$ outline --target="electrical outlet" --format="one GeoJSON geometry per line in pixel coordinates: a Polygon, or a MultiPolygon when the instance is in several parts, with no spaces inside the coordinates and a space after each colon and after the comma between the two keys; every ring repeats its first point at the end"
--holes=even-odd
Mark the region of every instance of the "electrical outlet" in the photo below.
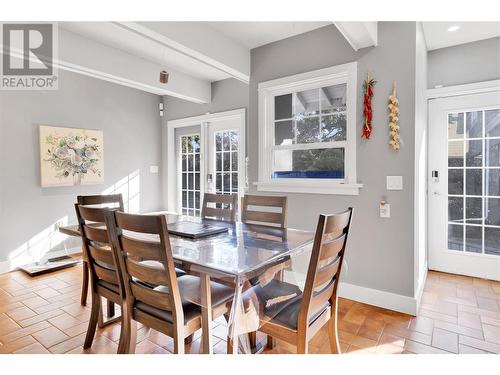
{"type": "Polygon", "coordinates": [[[155,165],[151,165],[153,166],[150,166],[150,173],[153,174],[157,174],[159,170],[159,167],[155,165]]]}

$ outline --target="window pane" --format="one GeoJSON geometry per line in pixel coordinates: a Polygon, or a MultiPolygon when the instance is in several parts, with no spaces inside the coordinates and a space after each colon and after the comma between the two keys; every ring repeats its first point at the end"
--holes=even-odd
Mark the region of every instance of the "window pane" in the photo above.
{"type": "Polygon", "coordinates": [[[496,109],[494,110],[489,110],[485,111],[485,125],[486,137],[500,137],[500,109],[496,109]]]}
{"type": "Polygon", "coordinates": [[[452,141],[448,142],[448,166],[451,167],[463,167],[464,165],[464,142],[462,141],[452,141]]]}
{"type": "Polygon", "coordinates": [[[226,192],[230,192],[231,185],[230,184],[230,173],[224,173],[223,176],[223,191],[226,192]]]}
{"type": "Polygon", "coordinates": [[[187,151],[187,137],[181,137],[182,153],[186,153],[187,151]]]}
{"type": "Polygon", "coordinates": [[[193,190],[194,186],[194,175],[193,173],[189,173],[188,176],[188,189],[193,190]]]}
{"type": "Polygon", "coordinates": [[[192,153],[193,151],[193,137],[189,136],[187,138],[187,151],[188,153],[192,153]]]}
{"type": "Polygon", "coordinates": [[[195,192],[195,206],[193,206],[197,209],[200,208],[200,192],[195,192]]]}
{"type": "Polygon", "coordinates": [[[294,117],[297,119],[307,116],[315,115],[319,114],[319,89],[313,89],[311,90],[302,91],[294,94],[294,117]]]}
{"type": "Polygon", "coordinates": [[[488,254],[500,255],[500,228],[493,228],[485,227],[484,230],[485,243],[484,245],[485,249],[485,253],[488,254]]]}
{"type": "Polygon", "coordinates": [[[193,171],[193,162],[194,156],[193,154],[189,154],[187,155],[188,159],[188,171],[193,171]]]}
{"type": "Polygon", "coordinates": [[[288,145],[293,144],[294,136],[293,120],[288,120],[286,121],[275,122],[275,145],[288,145]]]}
{"type": "Polygon", "coordinates": [[[193,207],[194,209],[194,192],[192,191],[190,192],[188,192],[188,207],[192,209],[193,207]]]}
{"type": "Polygon", "coordinates": [[[292,117],[292,94],[285,94],[287,95],[276,96],[275,99],[275,120],[284,119],[291,119],[292,117]]]}
{"type": "Polygon", "coordinates": [[[482,169],[467,169],[466,172],[466,194],[469,195],[482,195],[482,169]]]}
{"type": "Polygon", "coordinates": [[[462,169],[449,169],[448,172],[448,194],[457,195],[463,195],[464,193],[464,184],[463,186],[464,180],[464,170],[462,169]]]}
{"type": "Polygon", "coordinates": [[[220,173],[216,173],[216,190],[218,193],[222,192],[222,174],[220,173]]]}
{"type": "Polygon", "coordinates": [[[296,150],[283,150],[275,151],[274,158],[274,169],[273,178],[319,178],[344,179],[344,149],[340,148],[332,149],[296,150]]]}
{"type": "Polygon", "coordinates": [[[322,116],[321,121],[321,142],[338,141],[346,141],[346,117],[344,113],[340,113],[334,115],[322,116]]]}
{"type": "Polygon", "coordinates": [[[232,187],[232,191],[233,193],[237,193],[238,191],[238,174],[236,173],[232,173],[232,181],[231,179],[232,187]]]}
{"type": "Polygon", "coordinates": [[[482,227],[470,226],[466,226],[466,245],[465,250],[469,252],[480,253],[482,253],[482,227]]]}
{"type": "Polygon", "coordinates": [[[234,131],[231,131],[229,135],[230,136],[231,150],[238,150],[238,143],[239,141],[238,132],[234,131]]]}
{"type": "Polygon", "coordinates": [[[464,198],[460,197],[449,197],[448,200],[448,221],[452,222],[463,223],[463,208],[464,198]]]}
{"type": "Polygon", "coordinates": [[[238,152],[232,152],[231,155],[231,159],[232,165],[231,167],[232,171],[237,171],[238,169],[238,152]]]}
{"type": "Polygon", "coordinates": [[[182,207],[187,207],[187,193],[186,191],[182,191],[182,207]]]}
{"type": "Polygon", "coordinates": [[[500,166],[500,139],[486,139],[485,142],[486,162],[486,166],[500,166]]]}
{"type": "Polygon", "coordinates": [[[195,154],[195,171],[199,171],[200,169],[200,154],[195,154]]]}
{"type": "Polygon", "coordinates": [[[223,171],[226,171],[230,170],[230,153],[223,153],[223,171]]]}
{"type": "Polygon", "coordinates": [[[467,140],[466,143],[466,166],[482,166],[482,140],[467,140]]]}
{"type": "Polygon", "coordinates": [[[500,169],[484,169],[485,174],[486,190],[485,195],[488,196],[500,196],[500,169]]]}
{"type": "Polygon", "coordinates": [[[200,189],[200,173],[198,172],[199,173],[195,173],[195,189],[198,190],[200,189]]]}
{"type": "Polygon", "coordinates": [[[221,134],[220,132],[215,134],[215,139],[216,151],[222,151],[222,132],[221,134]]]}
{"type": "Polygon", "coordinates": [[[225,151],[229,151],[230,149],[230,141],[229,132],[224,132],[223,135],[223,150],[225,151]]]}
{"type": "Polygon", "coordinates": [[[320,96],[322,113],[329,113],[341,111],[346,111],[346,96],[347,84],[343,83],[345,84],[336,85],[322,88],[320,91],[320,96]]]}
{"type": "Polygon", "coordinates": [[[297,140],[298,144],[310,143],[314,143],[319,141],[319,133],[320,135],[319,126],[319,117],[313,117],[311,118],[304,118],[300,120],[296,120],[297,140]]]}
{"type": "Polygon", "coordinates": [[[449,224],[448,227],[448,249],[451,250],[463,250],[463,232],[464,228],[463,225],[453,225],[449,224]]]}
{"type": "Polygon", "coordinates": [[[466,223],[472,224],[476,224],[481,225],[482,223],[482,198],[472,198],[466,197],[466,215],[465,219],[466,223]]]}
{"type": "Polygon", "coordinates": [[[182,155],[182,170],[185,171],[187,170],[187,157],[186,155],[182,155]]]}
{"type": "Polygon", "coordinates": [[[463,113],[454,113],[448,115],[448,139],[463,139],[464,137],[464,117],[463,113]]]}
{"type": "Polygon", "coordinates": [[[221,171],[222,169],[222,153],[218,152],[216,154],[216,171],[221,171]]]}
{"type": "Polygon", "coordinates": [[[479,138],[483,137],[482,124],[482,118],[483,114],[482,111],[478,111],[474,112],[467,112],[466,115],[466,121],[467,127],[466,125],[467,133],[467,138],[479,138]]]}
{"type": "Polygon", "coordinates": [[[500,226],[500,198],[485,198],[485,224],[488,225],[493,225],[500,226]]]}
{"type": "Polygon", "coordinates": [[[200,152],[200,137],[199,135],[195,135],[193,138],[193,146],[194,152],[200,152]]]}
{"type": "Polygon", "coordinates": [[[187,173],[182,173],[182,189],[187,189],[187,173]]]}

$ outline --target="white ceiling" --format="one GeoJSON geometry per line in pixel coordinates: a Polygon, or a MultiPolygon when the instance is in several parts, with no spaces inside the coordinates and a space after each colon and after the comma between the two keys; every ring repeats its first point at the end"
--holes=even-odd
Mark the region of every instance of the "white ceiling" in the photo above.
{"type": "Polygon", "coordinates": [[[250,49],[303,33],[331,24],[333,22],[206,22],[212,27],[238,43],[250,49]]]}
{"type": "Polygon", "coordinates": [[[59,26],[67,30],[136,56],[138,56],[145,60],[151,61],[187,74],[193,77],[209,81],[216,81],[230,77],[226,73],[202,62],[191,58],[182,53],[166,47],[155,41],[130,32],[112,22],[59,22],[59,26]]]}
{"type": "Polygon", "coordinates": [[[428,50],[432,50],[466,43],[490,38],[500,36],[500,22],[423,22],[423,26],[427,47],[428,50]],[[448,28],[453,26],[459,26],[459,29],[455,31],[448,31],[448,28]]]}

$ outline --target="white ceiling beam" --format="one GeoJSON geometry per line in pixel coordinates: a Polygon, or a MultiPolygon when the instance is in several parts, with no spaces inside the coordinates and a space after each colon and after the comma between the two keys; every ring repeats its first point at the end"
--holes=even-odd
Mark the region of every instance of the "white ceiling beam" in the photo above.
{"type": "Polygon", "coordinates": [[[165,69],[165,67],[119,50],[94,41],[59,27],[59,42],[58,59],[54,62],[59,68],[105,80],[160,95],[167,95],[197,103],[209,103],[211,99],[211,85],[209,81],[198,79],[180,72],[169,69],[169,80],[167,84],[160,83],[159,78],[160,71],[165,69]]]}
{"type": "Polygon", "coordinates": [[[166,47],[174,50],[196,60],[219,70],[238,80],[248,84],[250,79],[250,51],[214,29],[204,22],[114,22],[114,24],[137,34],[155,41],[166,47]]]}
{"type": "Polygon", "coordinates": [[[377,46],[378,40],[378,35],[377,22],[333,22],[338,29],[355,51],[359,50],[359,49],[373,46],[377,46]]]}

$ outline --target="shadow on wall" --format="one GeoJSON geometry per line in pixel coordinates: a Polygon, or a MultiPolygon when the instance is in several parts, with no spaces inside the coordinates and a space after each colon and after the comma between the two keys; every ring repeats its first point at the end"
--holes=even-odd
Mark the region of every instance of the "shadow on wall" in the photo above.
{"type": "MultiPolygon", "coordinates": [[[[42,262],[50,258],[55,257],[74,252],[79,252],[81,247],[79,238],[70,237],[59,232],[59,227],[77,223],[74,213],[72,216],[66,215],[56,220],[38,233],[9,253],[8,260],[8,269],[11,270],[20,266],[36,262],[42,262]]],[[[101,194],[122,194],[125,212],[134,213],[140,213],[140,170],[136,170],[113,184],[101,192],[101,194]]],[[[73,207],[65,208],[67,212],[72,212],[73,207]]],[[[76,193],[74,198],[76,203],[76,193]]]]}

